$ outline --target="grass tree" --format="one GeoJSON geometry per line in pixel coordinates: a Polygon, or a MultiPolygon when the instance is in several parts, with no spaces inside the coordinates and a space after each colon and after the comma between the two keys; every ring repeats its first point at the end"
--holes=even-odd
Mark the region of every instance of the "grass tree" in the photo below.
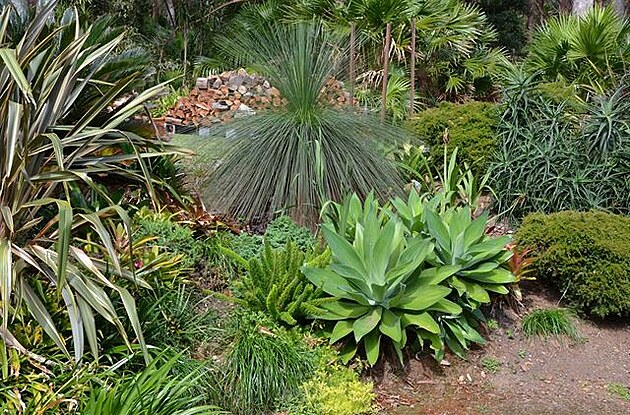
{"type": "Polygon", "coordinates": [[[228,126],[231,136],[235,137],[231,151],[222,161],[206,186],[209,203],[217,209],[248,220],[258,219],[267,220],[279,211],[284,211],[300,223],[313,225],[322,204],[327,200],[339,200],[346,192],[356,192],[364,196],[373,190],[383,196],[400,191],[401,181],[393,165],[383,157],[380,147],[383,143],[396,139],[398,131],[352,109],[334,108],[321,99],[321,93],[327,82],[341,71],[346,53],[340,42],[321,25],[316,23],[302,23],[291,25],[274,25],[244,32],[227,42],[228,48],[266,77],[280,91],[285,104],[276,109],[236,120],[228,126]]]}
{"type": "MultiPolygon", "coordinates": [[[[117,129],[121,123],[142,108],[142,102],[156,94],[156,88],[142,93],[115,111],[107,112],[112,102],[138,76],[133,74],[106,82],[96,75],[106,67],[122,40],[122,35],[103,43],[90,43],[97,35],[93,27],[83,30],[75,13],[66,14],[61,25],[54,24],[54,11],[57,1],[50,1],[36,12],[19,37],[9,32],[14,11],[6,6],[0,14],[0,211],[0,359],[8,346],[27,353],[11,331],[12,321],[26,309],[60,349],[69,354],[67,340],[57,324],[64,315],[69,319],[75,360],[81,360],[86,342],[96,358],[98,354],[96,314],[118,328],[125,341],[130,344],[120,316],[113,304],[112,295],[120,298],[140,344],[144,345],[133,298],[119,281],[126,280],[147,285],[121,266],[105,224],[106,218],[119,217],[128,227],[129,217],[98,184],[105,177],[152,188],[144,160],[162,150],[161,144],[117,129]],[[97,212],[78,208],[72,204],[72,186],[92,191],[104,201],[97,212]],[[84,92],[97,84],[102,94],[85,101],[84,92]],[[91,255],[85,247],[88,233],[98,255],[91,255]],[[76,119],[71,115],[80,101],[82,110],[76,119]],[[52,303],[59,312],[54,319],[48,308],[52,303]]],[[[3,372],[6,376],[6,359],[1,359],[3,372]]]]}

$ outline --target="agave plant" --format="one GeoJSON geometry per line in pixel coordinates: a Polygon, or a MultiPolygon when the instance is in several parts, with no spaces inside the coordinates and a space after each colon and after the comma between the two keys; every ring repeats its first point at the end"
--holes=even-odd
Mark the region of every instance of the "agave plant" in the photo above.
{"type": "Polygon", "coordinates": [[[299,223],[314,225],[321,206],[327,200],[340,200],[346,192],[355,192],[364,196],[374,189],[380,197],[401,191],[402,187],[399,177],[393,165],[383,157],[379,147],[382,142],[395,139],[399,131],[393,127],[381,124],[373,118],[360,115],[350,109],[332,108],[320,99],[321,91],[329,80],[337,74],[344,51],[333,36],[319,24],[300,23],[295,25],[273,26],[241,33],[227,42],[233,53],[246,59],[279,90],[286,103],[279,108],[236,120],[229,125],[230,135],[234,137],[234,145],[206,185],[208,202],[213,208],[250,220],[256,218],[266,219],[283,209],[299,223]]]}
{"type": "Polygon", "coordinates": [[[345,360],[353,357],[359,344],[363,344],[369,364],[373,365],[377,362],[384,339],[389,339],[402,363],[402,350],[408,339],[407,330],[412,331],[422,345],[428,339],[435,350],[443,350],[440,334],[440,327],[432,316],[431,311],[440,311],[456,317],[462,310],[458,305],[446,299],[452,289],[439,284],[443,280],[450,277],[456,269],[452,267],[430,267],[427,262],[434,247],[430,239],[418,237],[410,239],[406,237],[403,223],[394,216],[383,224],[377,201],[372,201],[354,228],[351,242],[347,240],[347,233],[341,235],[331,223],[322,225],[322,231],[332,253],[332,263],[326,268],[303,267],[303,272],[312,283],[338,300],[321,305],[326,311],[316,317],[326,320],[336,321],[330,339],[331,344],[351,335],[349,350],[344,354],[345,360]]]}
{"type": "Polygon", "coordinates": [[[0,160],[0,299],[2,305],[0,319],[0,357],[7,346],[27,352],[8,330],[18,307],[25,306],[58,347],[67,354],[66,341],[44,304],[48,302],[61,303],[71,324],[75,360],[81,360],[86,339],[94,356],[98,356],[97,331],[94,314],[99,315],[119,329],[124,340],[129,343],[123,324],[110,298],[111,293],[120,297],[140,345],[144,346],[133,298],[121,284],[113,283],[114,279],[128,280],[143,287],[148,285],[120,264],[111,236],[103,222],[103,218],[120,217],[129,236],[130,223],[126,213],[97,183],[107,177],[142,185],[154,196],[154,191],[144,160],[154,155],[166,154],[161,144],[117,129],[118,125],[142,108],[142,103],[156,94],[159,88],[147,90],[108,115],[107,107],[136,77],[130,76],[109,83],[101,95],[87,102],[80,98],[87,87],[103,82],[94,76],[109,62],[107,58],[120,44],[122,37],[117,37],[105,43],[87,46],[93,29],[83,30],[75,15],[70,15],[62,26],[53,25],[55,1],[50,1],[35,14],[20,38],[10,38],[8,29],[13,10],[5,7],[0,15],[0,103],[0,146],[3,150],[0,160]],[[73,207],[70,183],[93,191],[110,204],[95,211],[73,207]],[[106,255],[90,256],[77,236],[89,233],[96,237],[106,255]],[[68,123],[74,105],[80,101],[85,106],[76,122],[68,123]]]}

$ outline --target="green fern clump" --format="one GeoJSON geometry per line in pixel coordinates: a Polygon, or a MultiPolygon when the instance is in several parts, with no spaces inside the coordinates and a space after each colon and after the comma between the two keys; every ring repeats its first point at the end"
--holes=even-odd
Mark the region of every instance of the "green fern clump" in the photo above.
{"type": "Polygon", "coordinates": [[[273,250],[270,244],[266,243],[263,251],[259,257],[251,259],[247,264],[247,273],[234,284],[234,292],[239,302],[252,310],[264,312],[277,321],[290,325],[295,325],[300,320],[322,311],[318,306],[323,302],[323,292],[308,281],[299,269],[307,262],[313,266],[321,266],[329,260],[329,253],[325,252],[316,256],[306,254],[299,249],[295,243],[289,242],[284,249],[273,250]]]}

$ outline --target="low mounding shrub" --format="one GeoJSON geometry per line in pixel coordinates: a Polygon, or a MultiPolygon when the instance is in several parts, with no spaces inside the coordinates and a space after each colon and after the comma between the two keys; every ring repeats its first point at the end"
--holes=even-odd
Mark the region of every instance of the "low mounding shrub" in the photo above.
{"type": "Polygon", "coordinates": [[[270,244],[271,248],[276,249],[283,248],[290,240],[301,250],[305,252],[312,249],[316,242],[314,237],[309,229],[297,224],[288,216],[280,216],[269,223],[264,236],[265,241],[270,244]]]}
{"type": "Polygon", "coordinates": [[[323,354],[312,378],[302,384],[300,388],[301,394],[295,401],[288,404],[286,410],[291,415],[366,415],[376,413],[376,408],[373,403],[375,396],[372,383],[362,382],[356,372],[350,368],[337,363],[331,363],[336,360],[336,356],[330,357],[326,348],[322,348],[323,354]]]}
{"type": "Polygon", "coordinates": [[[537,279],[551,284],[565,294],[571,305],[580,311],[602,317],[617,315],[626,315],[630,310],[630,218],[601,212],[576,212],[566,211],[547,215],[539,213],[531,214],[525,218],[520,229],[515,236],[518,246],[533,249],[532,255],[538,258],[533,265],[537,279]]]}
{"type": "Polygon", "coordinates": [[[143,217],[136,220],[137,229],[134,238],[138,240],[144,238],[155,238],[146,245],[156,245],[168,252],[182,255],[182,259],[180,263],[181,268],[194,268],[198,261],[204,257],[205,249],[203,242],[195,238],[192,230],[168,219],[161,218],[159,219],[143,217]]]}
{"type": "Polygon", "coordinates": [[[435,108],[428,109],[418,114],[407,122],[407,126],[417,140],[428,147],[432,158],[438,164],[443,160],[443,148],[445,132],[448,128],[448,149],[450,154],[454,148],[459,147],[459,161],[461,165],[465,162],[478,172],[484,172],[493,157],[497,141],[495,129],[498,123],[498,118],[494,104],[474,101],[462,104],[444,103],[435,108]]]}

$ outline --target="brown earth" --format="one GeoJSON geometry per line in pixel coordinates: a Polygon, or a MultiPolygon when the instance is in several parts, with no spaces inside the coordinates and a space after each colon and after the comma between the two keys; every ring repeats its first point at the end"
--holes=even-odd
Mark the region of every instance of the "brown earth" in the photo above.
{"type": "MultiPolygon", "coordinates": [[[[429,356],[420,356],[410,361],[403,374],[388,373],[377,387],[378,399],[384,414],[397,415],[475,415],[479,414],[512,415],[567,415],[590,414],[623,415],[630,414],[630,402],[610,393],[607,388],[610,383],[617,383],[630,387],[630,324],[629,320],[601,323],[576,318],[575,324],[584,340],[577,342],[567,339],[526,338],[519,330],[520,322],[518,318],[511,321],[503,313],[500,327],[485,334],[488,341],[484,346],[471,352],[467,362],[452,356],[447,357],[450,366],[439,365],[429,356]],[[500,362],[500,367],[496,373],[490,373],[484,362],[500,362]]],[[[525,310],[557,306],[557,297],[537,287],[531,287],[525,302],[525,310]]]]}

